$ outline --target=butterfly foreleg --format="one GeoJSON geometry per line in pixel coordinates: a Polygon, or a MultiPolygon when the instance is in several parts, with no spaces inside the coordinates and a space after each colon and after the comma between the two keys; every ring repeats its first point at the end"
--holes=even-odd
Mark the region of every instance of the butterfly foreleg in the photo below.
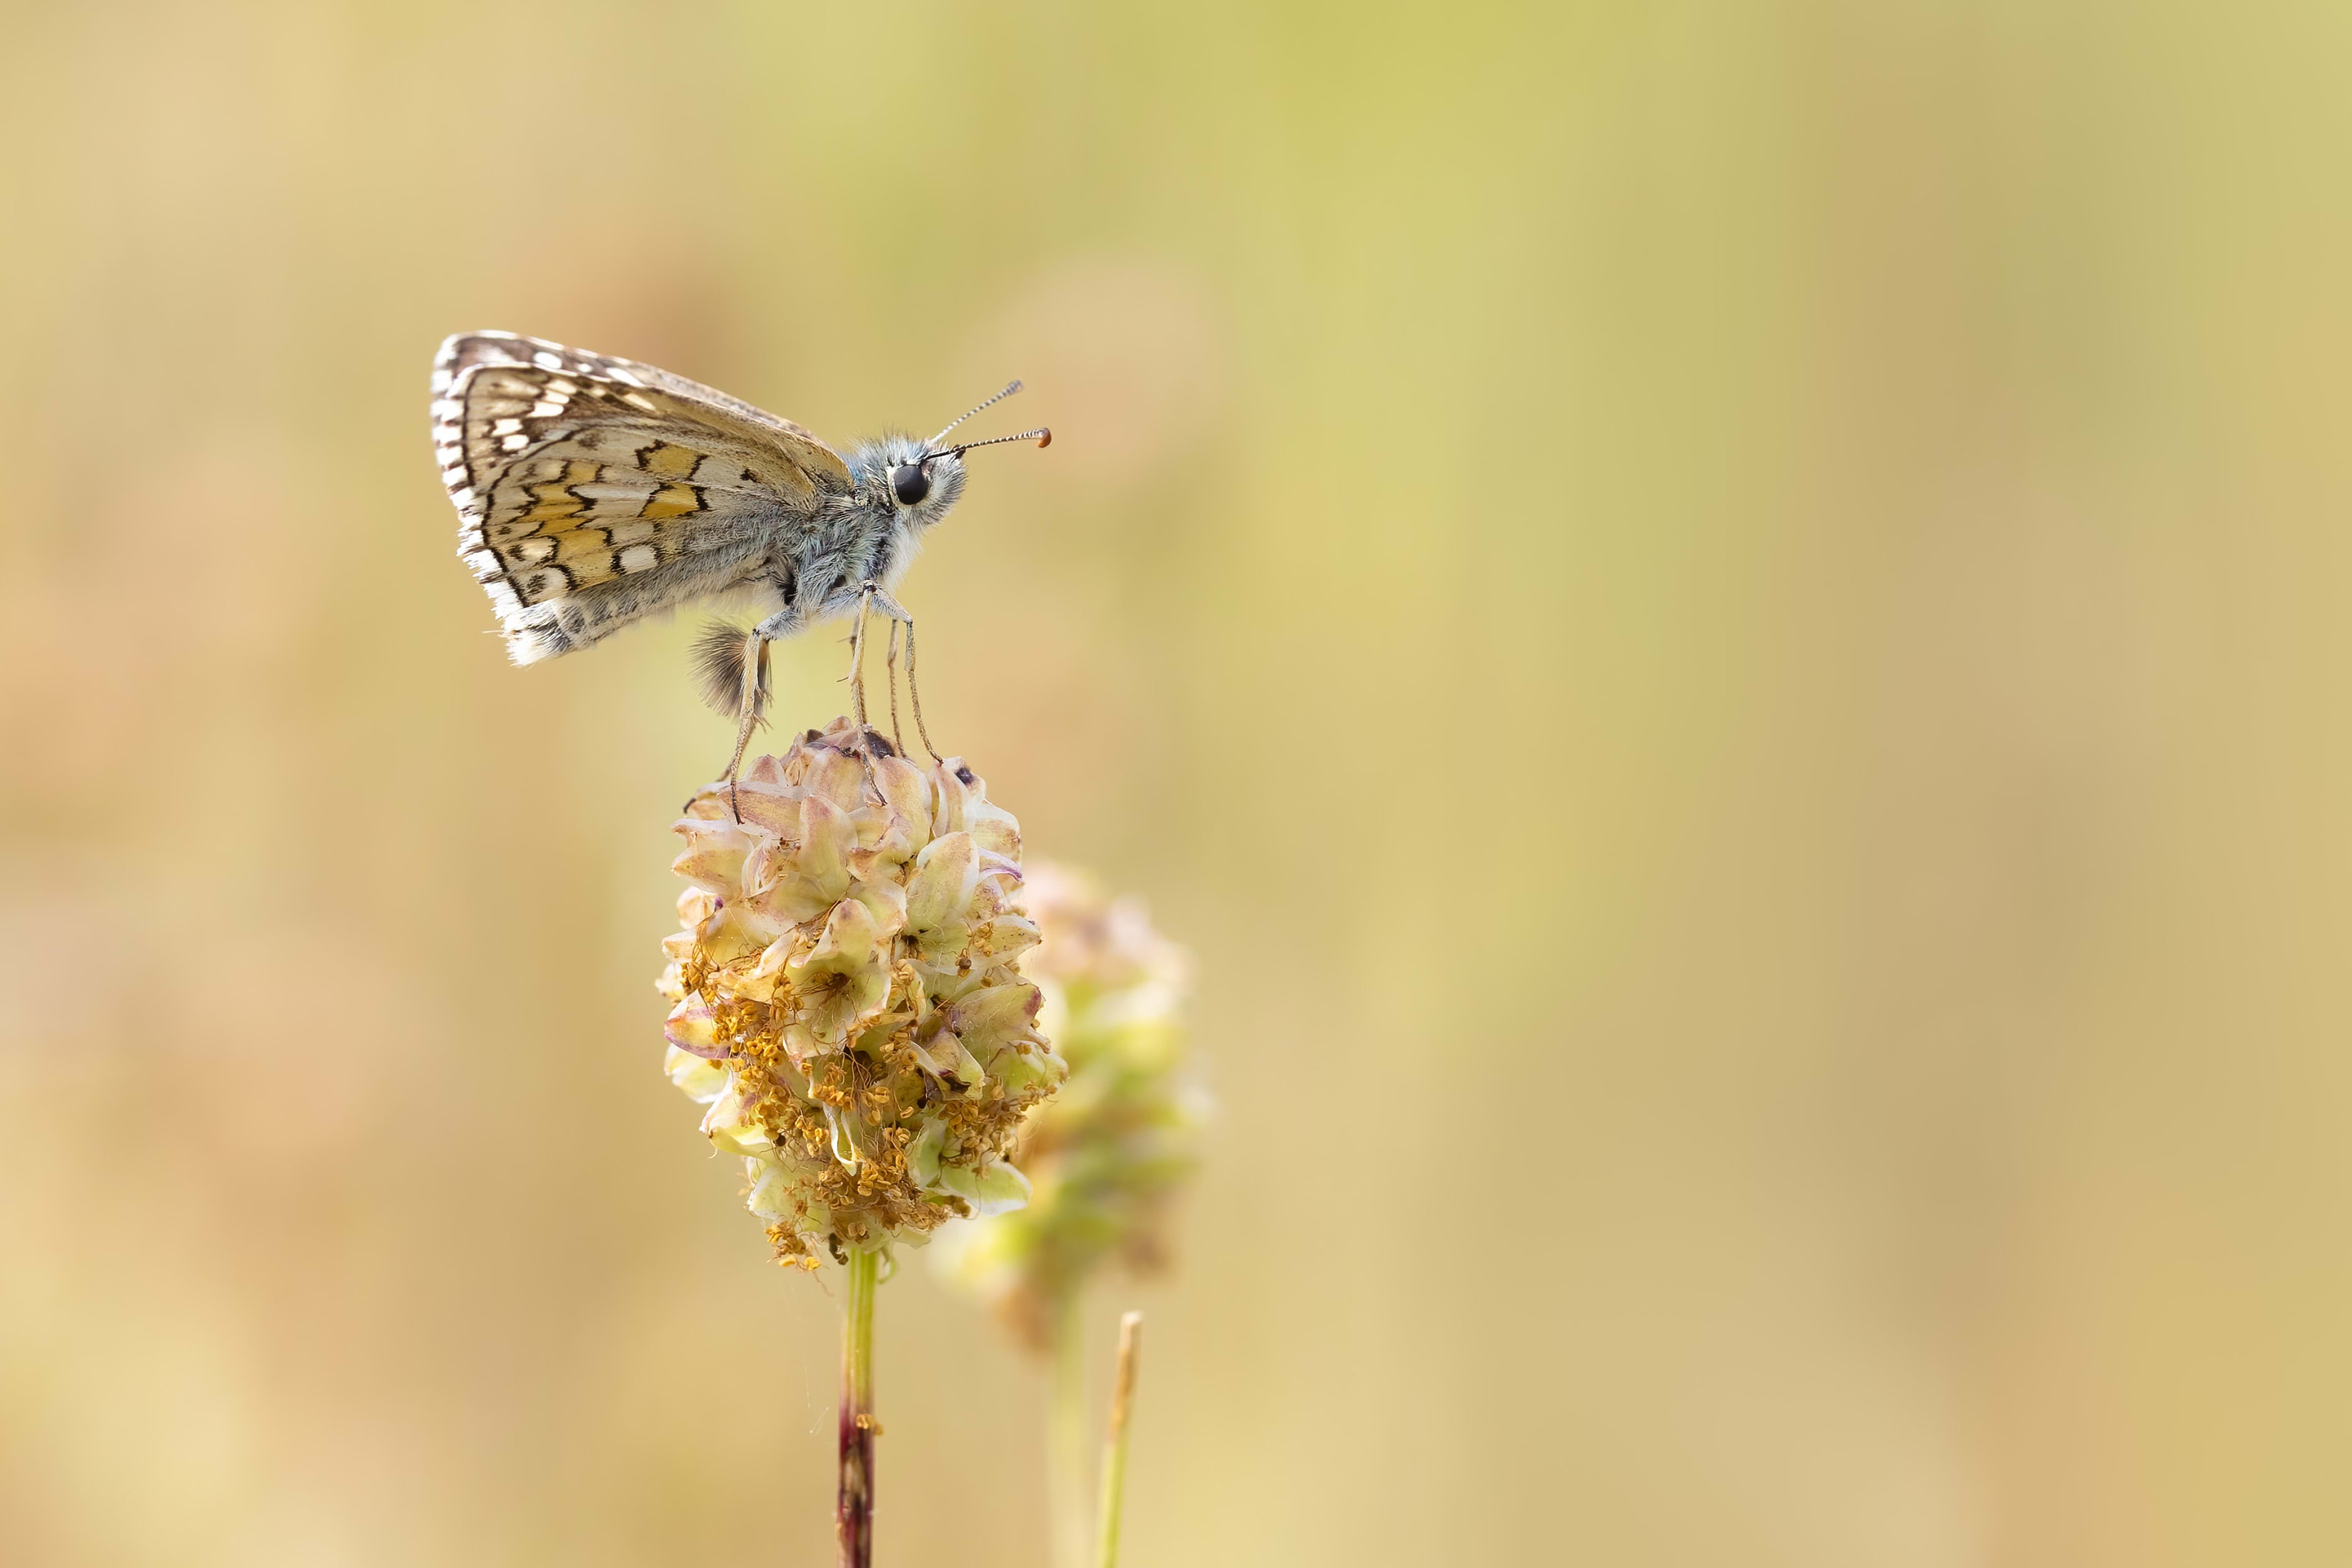
{"type": "MultiPolygon", "coordinates": [[[[855,722],[869,768],[872,761],[868,738],[872,734],[867,722],[863,679],[863,657],[869,615],[878,608],[890,624],[886,652],[886,670],[893,733],[886,747],[896,754],[905,755],[904,742],[898,732],[897,687],[897,654],[900,626],[904,625],[908,641],[910,692],[913,676],[912,652],[913,617],[886,592],[880,581],[869,577],[858,584],[856,618],[853,626],[851,666],[846,679],[852,687],[855,722]]],[[[916,699],[918,729],[928,749],[930,742],[922,728],[919,695],[916,699]]]]}
{"type": "Polygon", "coordinates": [[[850,642],[852,649],[850,668],[845,679],[852,688],[852,710],[859,746],[870,768],[871,757],[868,738],[869,733],[863,680],[863,658],[866,629],[874,599],[879,591],[878,585],[869,580],[861,584],[850,642]]]}

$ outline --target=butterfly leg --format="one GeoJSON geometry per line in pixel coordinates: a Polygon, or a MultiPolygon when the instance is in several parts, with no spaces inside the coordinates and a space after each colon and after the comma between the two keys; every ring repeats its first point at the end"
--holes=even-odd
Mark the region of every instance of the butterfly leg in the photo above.
{"type": "Polygon", "coordinates": [[[927,732],[920,707],[919,691],[916,685],[915,644],[915,623],[911,614],[883,590],[879,583],[869,579],[863,584],[857,637],[862,642],[867,604],[886,616],[891,624],[886,656],[895,748],[901,756],[908,754],[899,732],[896,666],[899,626],[904,626],[908,655],[908,687],[919,737],[935,763],[941,759],[927,732]]]}
{"type": "Polygon", "coordinates": [[[851,658],[849,671],[843,679],[852,686],[853,717],[862,738],[866,720],[862,665],[866,631],[877,589],[870,582],[863,585],[858,600],[850,639],[851,658]]]}
{"type": "MultiPolygon", "coordinates": [[[[763,721],[769,696],[769,640],[758,629],[743,630],[715,622],[697,643],[695,654],[705,686],[707,699],[721,712],[739,719],[738,737],[729,762],[717,782],[729,785],[730,807],[734,805],[734,785],[751,731],[763,721]]],[[[691,798],[681,810],[690,813],[694,803],[691,798]]]]}
{"type": "Polygon", "coordinates": [[[804,622],[800,608],[788,605],[786,608],[752,626],[746,634],[742,656],[738,735],[722,779],[728,788],[730,809],[740,822],[736,785],[752,731],[763,721],[770,696],[771,668],[770,644],[794,634],[804,622]]]}
{"type": "MultiPolygon", "coordinates": [[[[869,583],[873,605],[892,620],[891,650],[895,656],[898,626],[904,625],[908,661],[908,688],[919,737],[935,763],[942,760],[925,727],[916,677],[915,621],[910,614],[876,584],[869,583]]],[[[894,733],[897,728],[895,668],[891,691],[894,733]]]]}
{"type": "Polygon", "coordinates": [[[886,650],[886,669],[892,729],[891,737],[894,748],[901,757],[906,754],[899,715],[898,666],[900,624],[895,619],[890,619],[886,650]]]}
{"type": "Polygon", "coordinates": [[[746,635],[743,685],[738,735],[725,774],[729,791],[730,813],[740,822],[736,784],[752,731],[761,721],[768,696],[769,665],[769,639],[757,626],[746,635]]]}
{"type": "MultiPolygon", "coordinates": [[[[863,675],[863,655],[869,616],[877,599],[887,601],[878,584],[868,579],[860,585],[860,594],[853,632],[851,667],[846,679],[852,686],[854,721],[859,752],[870,777],[873,768],[872,732],[868,724],[863,675]]],[[[896,621],[892,626],[891,648],[896,649],[896,621]]],[[[892,703],[895,711],[895,670],[893,667],[892,703]]]]}

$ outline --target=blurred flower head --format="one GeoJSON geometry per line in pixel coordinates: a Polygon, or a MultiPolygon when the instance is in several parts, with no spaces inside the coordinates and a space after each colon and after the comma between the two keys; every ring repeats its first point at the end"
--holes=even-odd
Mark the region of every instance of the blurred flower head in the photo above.
{"type": "Polygon", "coordinates": [[[732,797],[723,784],[701,791],[676,828],[687,844],[674,868],[689,882],[659,987],[671,1001],[665,1069],[684,1093],[708,1107],[702,1129],[716,1145],[745,1161],[748,1207],[765,1221],[781,1260],[815,1266],[818,1245],[835,1255],[922,1241],[947,1218],[994,1215],[1024,1203],[1030,1184],[1010,1158],[1024,1116],[1053,1093],[1067,1071],[1038,1026],[1042,993],[1016,967],[1039,933],[1024,910],[1019,826],[958,758],[921,771],[868,731],[872,761],[860,757],[848,719],[749,765],[732,797]]]}
{"type": "Polygon", "coordinates": [[[1024,1340],[1042,1348],[1055,1316],[1097,1270],[1114,1258],[1140,1272],[1164,1264],[1169,1202],[1197,1163],[1197,1143],[1210,1107],[1188,1053],[1181,1019],[1188,964],[1183,951],[1156,931],[1138,900],[1111,900],[1084,873],[1041,865],[1030,873],[1028,904],[1042,937],[1024,964],[1045,995],[1042,1016],[1069,1064],[1068,1082],[1028,1115],[1014,1160],[1033,1187],[1028,1205],[956,1227],[940,1258],[947,1273],[993,1302],[1024,1340]]]}

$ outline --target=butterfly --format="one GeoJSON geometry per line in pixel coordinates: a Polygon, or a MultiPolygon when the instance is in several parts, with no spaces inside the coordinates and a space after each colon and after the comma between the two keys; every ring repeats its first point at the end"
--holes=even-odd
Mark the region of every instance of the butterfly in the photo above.
{"type": "Polygon", "coordinates": [[[743,721],[738,761],[758,708],[765,645],[834,615],[858,612],[860,637],[868,607],[914,626],[890,593],[928,531],[942,521],[963,491],[967,450],[1013,441],[1051,442],[1049,429],[943,447],[958,425],[1020,388],[1017,380],[924,442],[898,431],[851,447],[845,457],[804,427],[711,388],[649,365],[496,331],[453,335],[441,345],[432,374],[432,437],[444,483],[459,516],[458,553],[488,594],[513,662],[527,665],[587,647],[637,619],[720,594],[750,589],[777,606],[748,632],[716,627],[699,651],[713,701],[743,721]]]}

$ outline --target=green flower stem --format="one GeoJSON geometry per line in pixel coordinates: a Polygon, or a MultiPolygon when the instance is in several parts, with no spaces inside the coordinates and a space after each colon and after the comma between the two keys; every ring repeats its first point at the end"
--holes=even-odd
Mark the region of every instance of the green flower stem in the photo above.
{"type": "Polygon", "coordinates": [[[873,1417],[872,1378],[873,1313],[879,1252],[861,1249],[851,1253],[847,1264],[847,1298],[845,1303],[844,1377],[839,1415],[839,1481],[836,1525],[840,1568],[871,1568],[874,1503],[874,1443],[879,1429],[873,1417]]]}
{"type": "Polygon", "coordinates": [[[1047,1445],[1047,1500],[1055,1568],[1087,1568],[1092,1535],[1085,1395],[1084,1325],[1076,1290],[1058,1296],[1050,1308],[1051,1353],[1047,1445]]]}
{"type": "Polygon", "coordinates": [[[1128,1445],[1128,1431],[1139,1351],[1140,1312],[1129,1311],[1121,1318],[1115,1385],[1102,1465],[1099,1540],[1096,1568],[1116,1568],[1128,1445]]]}

